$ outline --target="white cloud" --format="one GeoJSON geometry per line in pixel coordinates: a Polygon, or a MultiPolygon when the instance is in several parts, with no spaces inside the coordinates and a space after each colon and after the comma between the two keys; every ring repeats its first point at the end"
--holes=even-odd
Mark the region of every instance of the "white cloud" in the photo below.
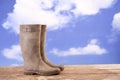
{"type": "Polygon", "coordinates": [[[91,0],[73,0],[73,3],[75,3],[76,7],[73,11],[75,14],[80,15],[78,14],[87,15],[92,15],[96,14],[102,9],[108,8],[116,1],[114,0],[103,0],[105,1],[101,0],[93,0],[95,1],[91,0]]]}
{"type": "Polygon", "coordinates": [[[62,51],[55,48],[51,51],[49,52],[52,53],[59,56],[68,56],[81,55],[101,55],[107,53],[107,50],[99,46],[98,43],[97,39],[92,39],[89,44],[88,43],[85,47],[81,47],[75,48],[74,47],[69,49],[65,51],[62,51]]]}
{"type": "Polygon", "coordinates": [[[101,9],[109,8],[116,0],[84,0],[52,0],[16,0],[13,11],[10,13],[8,13],[8,16],[6,20],[3,24],[3,26],[5,29],[9,29],[16,33],[19,33],[19,25],[22,24],[47,24],[49,30],[55,30],[60,28],[67,27],[63,24],[66,24],[70,22],[72,18],[77,17],[75,16],[88,15],[94,15],[100,12],[101,9]]]}
{"type": "Polygon", "coordinates": [[[18,45],[12,45],[11,48],[5,48],[2,52],[2,53],[5,57],[9,59],[13,59],[19,61],[23,61],[21,54],[20,46],[18,45]]]}
{"type": "Polygon", "coordinates": [[[114,15],[112,25],[114,30],[120,31],[120,12],[118,13],[117,13],[114,15]]]}
{"type": "Polygon", "coordinates": [[[115,14],[114,13],[112,24],[112,35],[111,33],[108,37],[108,42],[110,43],[114,43],[118,41],[118,38],[120,34],[120,12],[119,12],[115,14]]]}

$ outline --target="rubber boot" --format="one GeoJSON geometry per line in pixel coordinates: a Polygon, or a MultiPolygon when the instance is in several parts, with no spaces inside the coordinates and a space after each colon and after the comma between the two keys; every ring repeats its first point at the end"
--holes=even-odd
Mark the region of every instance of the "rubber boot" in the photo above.
{"type": "Polygon", "coordinates": [[[32,75],[33,74],[45,76],[43,75],[56,75],[60,73],[60,70],[56,68],[51,67],[43,61],[40,54],[41,54],[40,51],[41,50],[40,47],[39,43],[40,45],[40,40],[39,36],[41,35],[41,29],[39,24],[36,24],[32,25],[20,25],[20,44],[23,58],[24,62],[24,74],[32,75]]]}
{"type": "Polygon", "coordinates": [[[41,44],[40,42],[41,48],[40,46],[41,52],[42,60],[47,64],[52,67],[57,68],[59,68],[62,72],[64,69],[64,67],[63,66],[59,66],[51,63],[51,61],[50,63],[46,57],[45,53],[46,54],[45,50],[46,52],[45,48],[46,36],[46,25],[41,25],[41,35],[40,40],[41,38],[41,44]]]}

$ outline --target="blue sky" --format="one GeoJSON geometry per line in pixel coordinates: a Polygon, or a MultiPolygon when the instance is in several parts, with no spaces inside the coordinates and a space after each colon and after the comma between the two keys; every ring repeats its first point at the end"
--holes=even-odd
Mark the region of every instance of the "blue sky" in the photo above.
{"type": "Polygon", "coordinates": [[[47,31],[46,50],[46,54],[49,60],[54,63],[59,64],[112,64],[120,64],[120,36],[120,0],[1,0],[0,5],[0,58],[0,66],[2,66],[23,65],[23,60],[21,54],[19,43],[19,25],[22,24],[46,24],[47,26],[47,31]]]}

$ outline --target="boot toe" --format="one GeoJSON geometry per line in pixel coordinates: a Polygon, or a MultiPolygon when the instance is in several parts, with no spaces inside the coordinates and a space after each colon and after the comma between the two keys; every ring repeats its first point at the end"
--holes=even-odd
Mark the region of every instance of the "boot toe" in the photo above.
{"type": "Polygon", "coordinates": [[[64,67],[63,66],[59,66],[60,71],[63,71],[64,69],[64,67]]]}
{"type": "Polygon", "coordinates": [[[49,71],[39,72],[41,73],[37,75],[47,76],[56,75],[60,74],[60,71],[58,70],[53,70],[49,71]]]}

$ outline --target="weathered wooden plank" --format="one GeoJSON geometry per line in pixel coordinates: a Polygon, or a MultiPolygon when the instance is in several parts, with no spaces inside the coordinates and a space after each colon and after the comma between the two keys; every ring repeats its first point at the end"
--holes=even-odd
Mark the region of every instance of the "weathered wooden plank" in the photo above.
{"type": "Polygon", "coordinates": [[[66,64],[65,69],[62,73],[61,71],[61,74],[52,76],[47,76],[31,75],[24,75],[23,72],[23,67],[0,67],[0,80],[120,80],[120,64],[110,64],[108,65],[67,65],[66,64]]]}

